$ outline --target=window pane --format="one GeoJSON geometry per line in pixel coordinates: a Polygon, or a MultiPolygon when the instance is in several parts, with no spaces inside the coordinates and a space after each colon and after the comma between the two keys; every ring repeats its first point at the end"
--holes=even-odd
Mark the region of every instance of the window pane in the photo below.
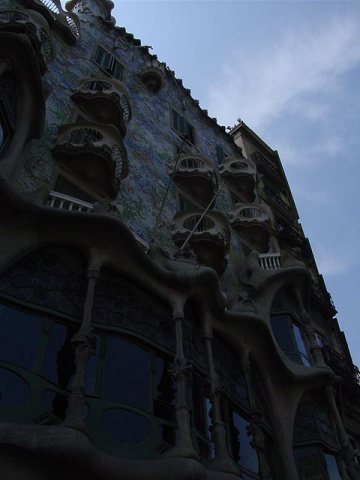
{"type": "Polygon", "coordinates": [[[242,466],[243,466],[254,472],[258,472],[258,458],[256,450],[251,446],[252,437],[249,433],[250,424],[245,419],[235,412],[233,412],[232,437],[233,450],[234,460],[236,461],[242,466]]]}
{"type": "Polygon", "coordinates": [[[302,363],[307,366],[311,366],[308,357],[308,352],[304,341],[303,334],[300,329],[297,325],[293,324],[293,330],[296,343],[297,347],[297,350],[301,353],[302,363]]]}
{"type": "Polygon", "coordinates": [[[156,371],[156,389],[153,408],[154,410],[154,415],[166,419],[175,423],[176,384],[173,375],[168,371],[172,369],[172,364],[169,358],[165,357],[157,356],[155,365],[156,371]]]}
{"type": "Polygon", "coordinates": [[[24,380],[18,375],[14,373],[7,369],[0,367],[0,406],[12,406],[19,405],[26,402],[30,399],[30,391],[28,386],[24,380]]]}
{"type": "Polygon", "coordinates": [[[122,402],[134,406],[145,409],[149,409],[150,401],[150,362],[151,358],[149,352],[118,337],[108,336],[106,343],[106,356],[104,364],[103,381],[103,387],[102,391],[105,398],[109,400],[122,402]]]}
{"type": "Polygon", "coordinates": [[[74,352],[73,348],[71,344],[71,339],[77,330],[74,326],[67,326],[60,324],[54,323],[51,327],[47,343],[45,356],[42,369],[43,374],[51,381],[65,389],[67,388],[75,371],[74,352]]]}
{"type": "Polygon", "coordinates": [[[0,304],[0,360],[18,365],[30,369],[34,367],[37,352],[41,336],[43,319],[40,316],[32,315],[0,304]]]}
{"type": "Polygon", "coordinates": [[[145,441],[151,432],[151,427],[148,421],[143,417],[124,409],[114,409],[107,409],[102,415],[102,424],[104,428],[110,435],[124,443],[137,443],[145,441]]]}
{"type": "Polygon", "coordinates": [[[338,467],[336,459],[334,455],[331,455],[326,453],[324,454],[327,467],[327,471],[329,476],[329,480],[341,480],[341,478],[338,467]]]}
{"type": "Polygon", "coordinates": [[[198,375],[194,374],[192,388],[193,412],[194,421],[195,427],[200,433],[206,434],[205,404],[204,392],[204,388],[202,379],[198,375]]]}
{"type": "Polygon", "coordinates": [[[317,447],[307,447],[303,448],[298,448],[294,450],[294,453],[299,476],[299,480],[328,480],[325,469],[324,461],[322,457],[320,449],[317,447]]]}
{"type": "Polygon", "coordinates": [[[292,325],[291,318],[286,315],[271,315],[271,324],[274,335],[280,347],[286,352],[296,352],[296,347],[293,340],[292,331],[292,325]]]}

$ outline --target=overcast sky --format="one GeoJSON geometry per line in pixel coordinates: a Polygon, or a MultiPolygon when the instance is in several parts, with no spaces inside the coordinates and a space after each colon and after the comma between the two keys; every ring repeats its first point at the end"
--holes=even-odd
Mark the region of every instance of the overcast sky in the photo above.
{"type": "Polygon", "coordinates": [[[355,364],[360,365],[359,341],[360,337],[360,283],[359,279],[360,265],[359,249],[360,243],[359,185],[360,117],[360,2],[342,1],[265,1],[161,1],[115,0],[114,15],[119,26],[123,26],[145,45],[150,45],[161,61],[165,61],[198,100],[220,124],[233,126],[240,117],[273,148],[279,151],[299,212],[305,233],[310,239],[319,269],[323,275],[339,312],[338,317],[341,328],[345,331],[355,364]]]}

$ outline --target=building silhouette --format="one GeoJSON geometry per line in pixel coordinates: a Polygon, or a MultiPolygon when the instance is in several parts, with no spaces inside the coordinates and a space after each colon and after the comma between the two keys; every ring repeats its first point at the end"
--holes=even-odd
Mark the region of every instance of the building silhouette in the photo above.
{"type": "Polygon", "coordinates": [[[360,378],[335,317],[336,311],[298,219],[298,214],[278,155],[242,121],[228,131],[207,114],[173,72],[111,17],[113,3],[108,0],[69,1],[65,11],[58,0],[2,0],[0,14],[0,303],[0,469],[2,479],[173,480],[255,480],[359,480],[360,404],[360,378]]]}

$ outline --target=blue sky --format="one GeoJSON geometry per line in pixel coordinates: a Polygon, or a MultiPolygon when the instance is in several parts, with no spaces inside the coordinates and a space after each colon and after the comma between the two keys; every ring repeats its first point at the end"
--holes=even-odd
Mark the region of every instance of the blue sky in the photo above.
{"type": "Polygon", "coordinates": [[[358,293],[360,264],[360,216],[359,212],[360,146],[360,2],[342,1],[205,1],[158,1],[116,0],[114,12],[118,25],[125,27],[146,45],[151,45],[161,61],[165,61],[176,73],[211,116],[217,117],[220,124],[233,126],[240,117],[273,148],[279,151],[299,212],[305,233],[310,239],[319,269],[323,275],[339,312],[338,317],[341,327],[345,331],[354,362],[360,366],[359,331],[360,294],[358,293]]]}

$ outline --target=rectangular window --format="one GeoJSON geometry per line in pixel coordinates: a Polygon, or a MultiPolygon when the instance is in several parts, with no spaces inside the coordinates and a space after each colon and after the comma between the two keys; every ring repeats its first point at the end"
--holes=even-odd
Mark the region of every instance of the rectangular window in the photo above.
{"type": "Polygon", "coordinates": [[[172,126],[182,137],[190,142],[194,145],[195,145],[195,136],[194,127],[182,116],[176,111],[172,110],[171,118],[171,122],[172,126]]]}
{"type": "Polygon", "coordinates": [[[116,79],[121,80],[123,76],[123,72],[124,68],[122,64],[111,54],[105,50],[102,46],[98,46],[95,52],[94,58],[94,62],[105,71],[116,79]]]}
{"type": "Polygon", "coordinates": [[[220,165],[222,164],[225,158],[226,157],[228,156],[225,152],[222,146],[221,145],[217,145],[216,148],[217,164],[220,165]]]}

